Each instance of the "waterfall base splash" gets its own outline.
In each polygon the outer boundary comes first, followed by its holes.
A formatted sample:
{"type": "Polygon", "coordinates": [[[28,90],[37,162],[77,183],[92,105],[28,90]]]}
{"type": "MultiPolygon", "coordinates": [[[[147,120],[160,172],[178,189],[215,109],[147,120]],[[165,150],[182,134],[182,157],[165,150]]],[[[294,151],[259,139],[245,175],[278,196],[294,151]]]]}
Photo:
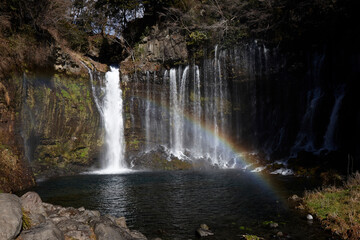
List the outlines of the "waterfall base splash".
{"type": "Polygon", "coordinates": [[[88,174],[103,175],[120,174],[122,174],[133,173],[137,171],[131,169],[125,168],[123,169],[105,169],[97,170],[89,172],[85,172],[82,174],[88,174]]]}
{"type": "Polygon", "coordinates": [[[246,156],[241,154],[235,155],[226,162],[227,163],[222,165],[214,164],[211,154],[198,155],[190,150],[192,149],[186,149],[175,154],[172,149],[162,145],[159,145],[149,150],[140,153],[134,156],[131,156],[129,160],[132,168],[137,169],[160,170],[173,170],[196,169],[245,169],[244,166],[249,165],[245,160],[246,156]]]}

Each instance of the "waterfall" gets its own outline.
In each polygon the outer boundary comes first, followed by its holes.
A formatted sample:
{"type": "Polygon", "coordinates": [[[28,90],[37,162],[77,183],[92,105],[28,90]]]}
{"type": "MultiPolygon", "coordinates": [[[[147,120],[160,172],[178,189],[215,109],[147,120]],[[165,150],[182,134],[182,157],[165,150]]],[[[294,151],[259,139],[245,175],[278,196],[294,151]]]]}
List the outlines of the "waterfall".
{"type": "MultiPolygon", "coordinates": [[[[219,89],[221,93],[221,86],[219,86],[219,80],[221,80],[220,63],[218,57],[218,45],[216,45],[215,49],[214,70],[214,85],[213,89],[214,107],[212,111],[214,112],[213,117],[214,133],[216,137],[219,133],[218,118],[218,112],[220,111],[219,104],[219,89]]],[[[213,143],[213,152],[212,159],[213,163],[217,163],[219,162],[218,158],[218,154],[217,150],[218,146],[218,138],[215,137],[213,143]]]]}
{"type": "MultiPolygon", "coordinates": [[[[151,120],[150,116],[151,112],[150,95],[150,73],[148,72],[146,72],[146,85],[147,89],[146,94],[147,99],[146,100],[145,119],[146,138],[146,139],[150,140],[150,134],[151,120]]],[[[151,148],[150,143],[150,141],[147,141],[146,144],[146,151],[147,151],[151,148]]]]}
{"type": "Polygon", "coordinates": [[[324,137],[324,142],[323,149],[330,151],[333,151],[337,149],[337,148],[334,142],[335,137],[335,133],[338,119],[338,115],[341,105],[343,99],[345,95],[345,89],[343,85],[336,90],[335,97],[335,103],[331,113],[329,124],[327,128],[327,130],[324,137]]]}
{"type": "Polygon", "coordinates": [[[93,98],[101,116],[105,131],[106,152],[101,164],[101,169],[95,173],[106,174],[118,173],[128,171],[126,162],[124,157],[125,151],[124,124],[123,115],[123,105],[122,92],[120,86],[119,69],[115,67],[111,66],[109,71],[105,74],[104,87],[100,78],[99,87],[95,86],[92,71],[84,65],[88,69],[92,88],[93,98]],[[102,98],[99,96],[105,94],[102,98]]]}
{"type": "MultiPolygon", "coordinates": [[[[202,109],[201,104],[201,86],[200,71],[198,66],[194,64],[194,84],[193,89],[194,87],[193,111],[194,119],[199,122],[201,122],[202,109]]],[[[192,151],[195,153],[196,157],[201,157],[203,154],[203,147],[204,147],[202,143],[203,139],[203,137],[201,133],[201,128],[200,130],[198,126],[193,126],[193,136],[197,136],[194,138],[192,151]]]]}
{"type": "MultiPolygon", "coordinates": [[[[26,126],[24,119],[32,124],[35,122],[33,114],[26,101],[28,93],[28,86],[26,73],[24,71],[22,81],[22,97],[21,95],[22,100],[23,108],[22,106],[21,114],[27,117],[22,117],[22,124],[26,126]]],[[[31,136],[26,136],[29,134],[26,134],[25,127],[22,127],[21,134],[22,139],[23,139],[25,159],[29,162],[31,162],[33,157],[32,158],[33,152],[33,147],[31,146],[31,142],[30,140],[31,136]]]]}
{"type": "Polygon", "coordinates": [[[105,137],[107,148],[105,163],[103,167],[106,172],[117,172],[121,170],[126,169],[127,167],[124,157],[125,147],[124,132],[123,111],[123,107],[122,92],[120,86],[119,69],[112,66],[110,71],[106,73],[106,89],[104,101],[103,114],[104,121],[105,127],[105,137]]]}
{"type": "Polygon", "coordinates": [[[319,101],[323,96],[322,90],[319,88],[309,90],[307,98],[308,102],[307,105],[306,112],[302,120],[301,127],[296,139],[295,143],[291,150],[292,154],[295,154],[300,151],[303,150],[310,152],[314,152],[316,149],[314,145],[315,136],[314,135],[314,128],[313,124],[314,118],[318,104],[319,101]]]}
{"type": "MultiPolygon", "coordinates": [[[[235,153],[221,141],[221,135],[227,131],[230,105],[227,80],[224,76],[226,74],[222,68],[225,63],[225,52],[221,51],[216,46],[215,53],[215,59],[209,59],[205,60],[204,65],[208,71],[204,71],[204,76],[201,75],[201,68],[197,65],[193,64],[170,69],[165,71],[162,80],[164,81],[150,81],[151,76],[148,72],[143,80],[145,84],[143,96],[146,96],[146,100],[142,105],[145,112],[143,120],[144,134],[146,139],[145,148],[145,153],[150,153],[160,145],[164,147],[169,155],[180,159],[187,160],[196,161],[200,159],[208,161],[211,164],[223,167],[227,167],[230,160],[234,158],[235,153]]],[[[230,165],[233,166],[234,162],[230,165]]]]}
{"type": "Polygon", "coordinates": [[[170,144],[172,153],[177,157],[181,157],[183,153],[183,139],[184,119],[183,114],[185,102],[185,90],[186,76],[187,69],[185,69],[183,76],[179,81],[179,85],[177,82],[177,69],[170,69],[170,97],[171,117],[171,121],[172,127],[170,128],[171,136],[171,140],[170,144]]]}
{"type": "MultiPolygon", "coordinates": [[[[137,84],[145,84],[136,93],[140,102],[139,112],[143,129],[139,136],[144,138],[143,150],[148,154],[161,152],[161,158],[168,156],[168,160],[176,158],[197,162],[205,162],[222,167],[242,167],[242,153],[234,152],[231,146],[237,146],[247,152],[244,154],[258,153],[269,159],[286,159],[289,155],[304,151],[316,153],[322,145],[322,137],[324,137],[324,148],[333,150],[336,146],[338,115],[344,96],[344,91],[340,91],[335,97],[334,103],[327,101],[329,86],[322,85],[323,62],[326,63],[324,54],[309,56],[308,63],[310,67],[306,76],[306,82],[296,82],[292,72],[282,71],[287,63],[285,57],[275,49],[269,49],[262,43],[255,42],[245,45],[237,46],[232,49],[224,50],[217,46],[201,62],[178,66],[162,72],[154,71],[139,75],[137,84]],[[331,112],[330,120],[324,118],[324,113],[331,112]],[[162,146],[161,151],[157,152],[158,146],[162,146]],[[290,90],[284,92],[284,87],[290,90]]],[[[149,155],[150,162],[153,156],[149,155]]]]}

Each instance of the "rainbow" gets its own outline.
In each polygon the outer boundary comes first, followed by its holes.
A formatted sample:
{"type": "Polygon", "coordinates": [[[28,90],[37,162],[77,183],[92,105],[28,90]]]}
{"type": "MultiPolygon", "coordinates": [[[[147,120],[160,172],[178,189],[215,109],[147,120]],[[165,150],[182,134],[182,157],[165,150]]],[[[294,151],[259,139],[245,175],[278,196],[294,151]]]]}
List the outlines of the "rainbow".
{"type": "MultiPolygon", "coordinates": [[[[245,165],[253,164],[254,163],[251,159],[244,157],[244,153],[249,153],[245,148],[236,143],[228,136],[222,133],[217,133],[214,131],[214,127],[210,124],[200,120],[196,119],[190,114],[186,112],[182,112],[182,117],[184,117],[187,122],[192,124],[193,125],[194,125],[206,133],[217,139],[220,143],[233,153],[238,156],[241,156],[245,165]]],[[[136,95],[135,97],[136,97],[145,101],[149,102],[154,105],[161,108],[166,111],[169,112],[171,111],[170,107],[166,105],[163,105],[161,102],[144,97],[136,95]]]]}
{"type": "MultiPolygon", "coordinates": [[[[249,151],[247,150],[243,147],[233,141],[230,137],[225,135],[225,134],[218,132],[217,134],[214,130],[214,127],[210,124],[200,120],[196,119],[190,114],[186,112],[182,112],[182,117],[184,117],[187,122],[190,123],[194,125],[206,133],[217,139],[220,143],[233,153],[233,154],[237,156],[241,156],[243,160],[244,165],[247,165],[254,164],[254,161],[244,155],[244,153],[247,153],[247,155],[250,155],[249,151]]],[[[151,103],[152,104],[168,112],[172,111],[171,110],[169,106],[165,105],[164,106],[161,102],[137,95],[134,96],[138,98],[151,103]]]]}
{"type": "MultiPolygon", "coordinates": [[[[218,139],[221,144],[229,150],[235,155],[241,157],[241,160],[244,165],[250,165],[255,163],[253,159],[250,158],[251,155],[250,152],[243,147],[234,142],[231,138],[227,136],[222,133],[215,133],[214,127],[204,122],[194,118],[191,114],[184,112],[183,111],[182,115],[186,120],[188,122],[200,128],[200,129],[213,137],[218,139]]],[[[273,179],[270,174],[259,172],[254,172],[253,176],[253,180],[257,181],[270,190],[276,195],[278,195],[276,190],[277,188],[275,184],[273,179]]],[[[137,95],[133,96],[146,101],[147,101],[156,106],[161,108],[166,111],[170,112],[170,107],[161,103],[161,102],[150,99],[137,95]]],[[[280,197],[279,203],[284,205],[288,205],[284,197],[280,197]]]]}

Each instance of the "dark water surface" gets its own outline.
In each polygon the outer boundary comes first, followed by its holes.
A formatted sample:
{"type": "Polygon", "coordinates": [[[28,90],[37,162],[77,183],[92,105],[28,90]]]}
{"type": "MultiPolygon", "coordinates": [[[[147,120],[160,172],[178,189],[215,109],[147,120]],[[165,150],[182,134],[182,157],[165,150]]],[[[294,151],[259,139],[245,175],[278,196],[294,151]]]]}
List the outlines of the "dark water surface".
{"type": "Polygon", "coordinates": [[[246,233],[258,235],[268,239],[280,231],[294,239],[330,239],[328,235],[322,231],[317,223],[309,224],[304,216],[289,208],[287,198],[293,194],[302,194],[304,190],[315,188],[315,184],[307,179],[279,176],[267,176],[235,170],[201,172],[193,171],[153,172],[140,172],[118,175],[83,175],[58,178],[40,182],[34,190],[39,193],[43,201],[64,206],[81,207],[98,210],[103,214],[110,214],[118,217],[125,216],[129,227],[140,231],[149,238],[160,237],[164,239],[196,239],[195,230],[202,223],[206,223],[216,235],[208,239],[239,239],[241,235],[246,233]],[[280,224],[279,230],[275,231],[264,225],[264,221],[274,221],[280,224]]]}

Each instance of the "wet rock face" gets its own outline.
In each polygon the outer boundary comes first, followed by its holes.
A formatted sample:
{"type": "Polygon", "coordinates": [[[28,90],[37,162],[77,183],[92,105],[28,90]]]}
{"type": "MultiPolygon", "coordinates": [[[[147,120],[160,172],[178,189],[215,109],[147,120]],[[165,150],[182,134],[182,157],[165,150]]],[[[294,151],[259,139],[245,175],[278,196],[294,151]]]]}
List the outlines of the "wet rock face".
{"type": "Polygon", "coordinates": [[[160,146],[150,151],[142,152],[133,155],[129,154],[130,156],[128,160],[132,166],[136,169],[155,170],[187,170],[195,168],[203,168],[207,166],[205,163],[202,166],[201,163],[197,163],[198,166],[196,166],[190,161],[185,160],[181,160],[176,157],[171,155],[164,147],[160,146]]]}
{"type": "Polygon", "coordinates": [[[24,150],[26,158],[31,162],[34,170],[37,174],[44,175],[58,175],[69,174],[83,170],[94,163],[98,155],[102,142],[100,123],[100,117],[92,98],[91,88],[89,86],[89,79],[87,75],[75,77],[55,74],[43,76],[25,76],[23,80],[23,103],[21,113],[21,125],[25,148],[24,150]]]}
{"type": "Polygon", "coordinates": [[[7,79],[0,79],[0,177],[0,192],[18,191],[31,186],[35,183],[30,169],[26,161],[24,161],[21,147],[21,138],[17,135],[18,133],[17,128],[18,112],[20,105],[19,95],[21,82],[15,78],[11,78],[7,79]]]}

